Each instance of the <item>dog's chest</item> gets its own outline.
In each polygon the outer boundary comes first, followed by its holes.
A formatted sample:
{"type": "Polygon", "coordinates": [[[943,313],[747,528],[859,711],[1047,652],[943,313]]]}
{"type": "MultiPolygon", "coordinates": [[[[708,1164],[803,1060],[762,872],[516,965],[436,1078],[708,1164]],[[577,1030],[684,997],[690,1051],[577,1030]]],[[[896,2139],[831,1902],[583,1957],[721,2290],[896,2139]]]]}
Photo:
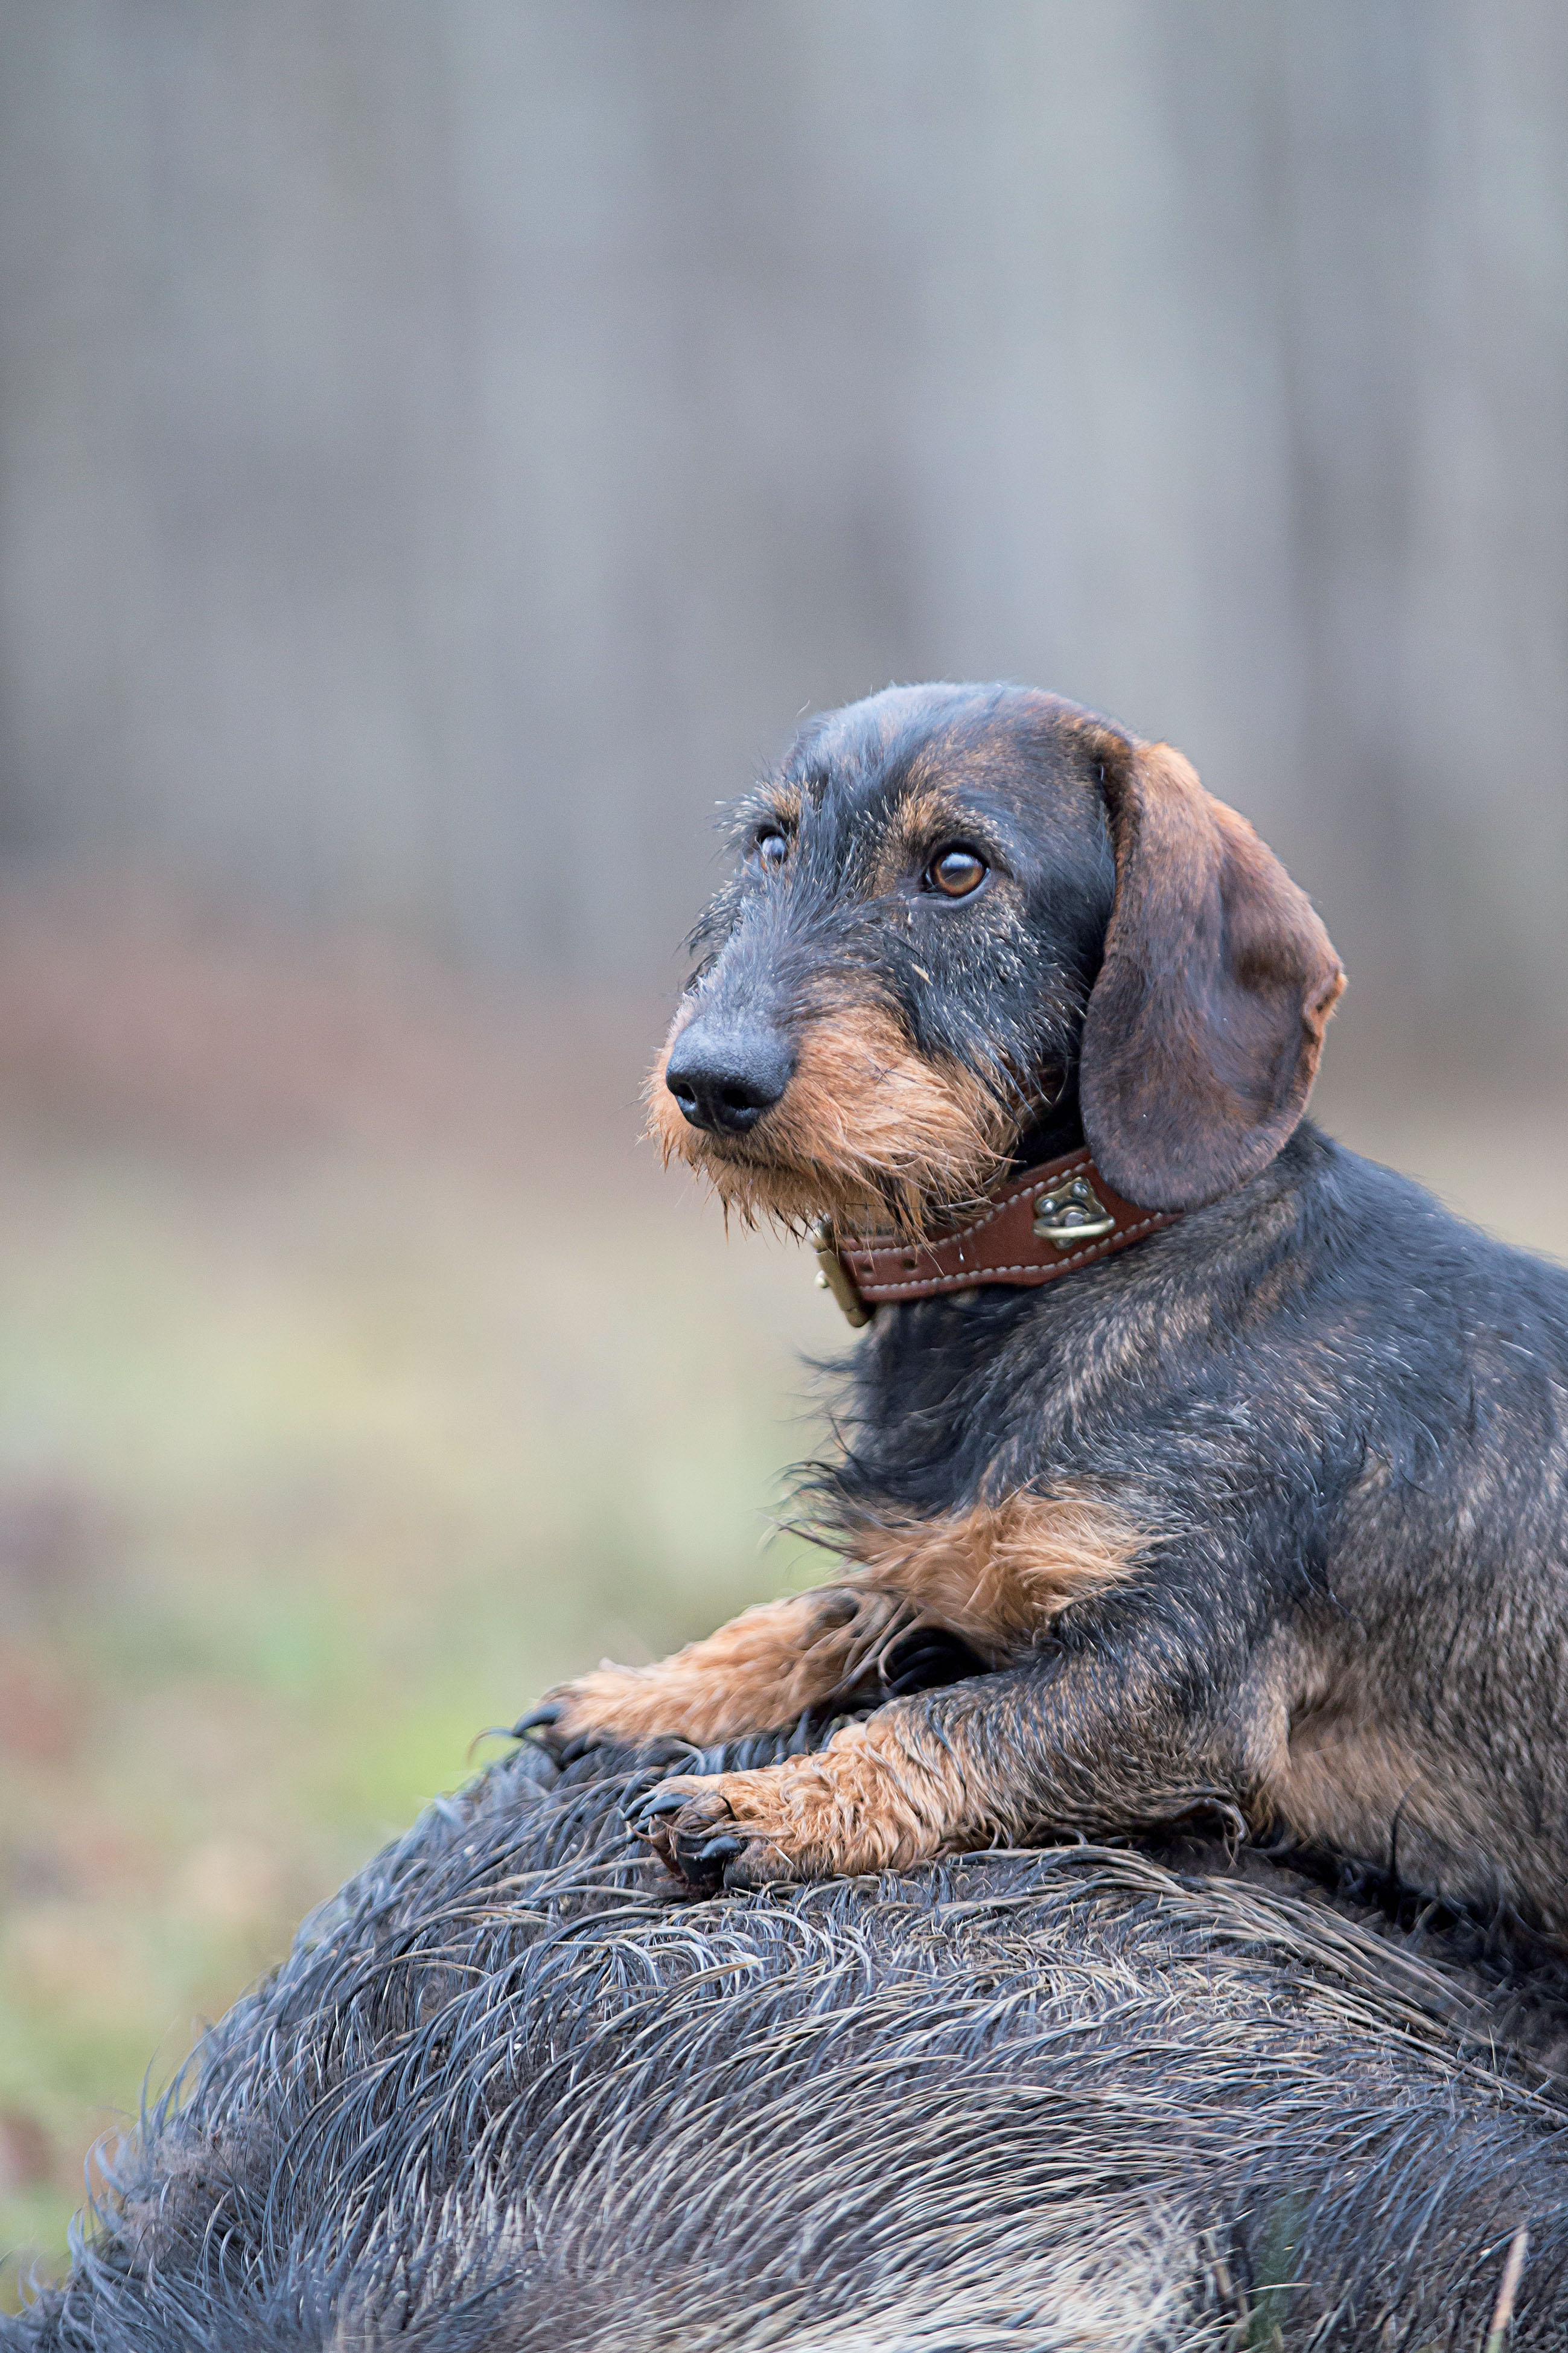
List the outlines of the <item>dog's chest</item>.
{"type": "Polygon", "coordinates": [[[858,1502],[925,1516],[958,1511],[982,1499],[994,1503],[1006,1489],[1047,1481],[1072,1471],[1076,1451],[1069,1435],[1073,1386],[1070,1357],[1059,1344],[1063,1320],[1044,1315],[1030,1294],[994,1291],[974,1297],[883,1310],[855,1362],[838,1480],[858,1502]]]}

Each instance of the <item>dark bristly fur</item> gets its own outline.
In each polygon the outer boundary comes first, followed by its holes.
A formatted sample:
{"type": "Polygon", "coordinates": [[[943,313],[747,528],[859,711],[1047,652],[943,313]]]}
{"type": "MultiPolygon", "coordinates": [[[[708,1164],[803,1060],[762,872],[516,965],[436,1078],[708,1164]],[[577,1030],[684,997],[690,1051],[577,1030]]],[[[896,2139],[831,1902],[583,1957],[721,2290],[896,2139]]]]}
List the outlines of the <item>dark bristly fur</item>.
{"type": "MultiPolygon", "coordinates": [[[[1407,1182],[1340,1148],[1301,1117],[1342,973],[1317,915],[1247,826],[1205,794],[1182,757],[1055,698],[1019,689],[897,689],[813,723],[743,818],[742,850],[772,828],[773,856],[748,855],[704,923],[705,961],[676,1021],[677,1037],[767,1035],[773,1067],[806,1068],[822,1003],[864,1004],[959,1104],[965,1074],[1011,1116],[1004,1148],[1015,1167],[1089,1143],[1106,1178],[1129,1199],[1185,1214],[1124,1253],[1037,1291],[1000,1288],[881,1308],[847,1370],[843,1454],[817,1470],[808,1504],[849,1558],[836,1606],[848,1615],[902,1598],[919,1624],[960,1635],[990,1672],[892,1701],[816,1757],[661,1793],[646,1829],[696,1885],[826,1876],[1068,1828],[1097,1837],[1206,1805],[1381,1864],[1418,1887],[1568,1931],[1568,1272],[1485,1239],[1407,1182]],[[990,872],[971,901],[929,888],[931,858],[953,842],[981,853],[990,872]],[[998,1514],[1031,1513],[996,1581],[998,1514]],[[1029,1546],[1043,1546],[1051,1573],[1029,1579],[1029,1546]]],[[[700,1131],[655,1090],[660,1132],[753,1208],[846,1213],[831,1137],[819,1155],[791,1086],[742,1135],[700,1131]]],[[[658,1668],[552,1695],[554,1737],[693,1730],[658,1668]]],[[[878,1149],[885,1208],[926,1224],[974,1185],[975,1153],[943,1154],[884,1116],[878,1149]]],[[[743,1689],[727,1684],[721,1644],[682,1655],[680,1693],[703,1686],[706,1736],[784,1721],[754,1645],[743,1689]]],[[[797,1689],[801,1662],[782,1618],[773,1687],[797,1689]]],[[[954,1134],[996,1149],[996,1134],[955,1115],[954,1134]]],[[[884,1114],[905,1080],[865,1093],[884,1114]]],[[[826,1650],[813,1699],[832,1699],[826,1650]]]]}
{"type": "MultiPolygon", "coordinates": [[[[1568,1983],[1560,1966],[1510,1981],[1464,1924],[1412,1929],[1248,1852],[1230,1867],[1213,1845],[972,1857],[910,1876],[671,1904],[626,1826],[626,1803],[657,1764],[601,1748],[560,1774],[529,1746],[426,1819],[306,1927],[279,1975],[232,2010],[130,2143],[68,2282],[0,2332],[20,2353],[1204,2353],[1281,2343],[1304,2353],[1479,2353],[1514,2232],[1531,2231],[1511,2353],[1559,2346],[1568,2258],[1568,2113],[1533,2060],[1568,2047],[1568,1983]]],[[[756,1762],[771,1744],[700,1762],[756,1762]]]]}

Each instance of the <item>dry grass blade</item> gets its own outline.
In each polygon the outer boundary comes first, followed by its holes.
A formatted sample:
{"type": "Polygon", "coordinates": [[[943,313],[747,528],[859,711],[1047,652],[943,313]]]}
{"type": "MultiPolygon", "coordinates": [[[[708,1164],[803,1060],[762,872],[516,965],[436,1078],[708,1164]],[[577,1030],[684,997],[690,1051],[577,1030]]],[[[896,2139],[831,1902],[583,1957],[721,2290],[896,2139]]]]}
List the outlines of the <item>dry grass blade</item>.
{"type": "Polygon", "coordinates": [[[1505,2353],[1506,2342],[1511,2328],[1515,2300],[1528,2249],[1530,2233],[1527,2226],[1521,2225],[1510,2242],[1483,2353],[1505,2353]]]}

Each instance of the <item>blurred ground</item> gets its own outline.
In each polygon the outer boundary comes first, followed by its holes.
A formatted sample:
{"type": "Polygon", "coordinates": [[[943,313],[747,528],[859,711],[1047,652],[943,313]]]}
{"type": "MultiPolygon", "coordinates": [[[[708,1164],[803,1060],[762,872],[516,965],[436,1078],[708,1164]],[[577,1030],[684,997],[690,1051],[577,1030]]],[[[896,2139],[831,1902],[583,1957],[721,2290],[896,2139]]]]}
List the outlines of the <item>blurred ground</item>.
{"type": "MultiPolygon", "coordinates": [[[[779,1468],[810,1445],[798,1351],[838,1348],[845,1330],[796,1252],[752,1235],[735,1237],[638,1143],[637,1083],[665,1008],[508,1003],[364,942],[307,948],[126,887],[62,877],[11,884],[0,912],[0,2251],[58,2264],[87,2148],[178,2064],[199,2026],[282,1952],[296,1919],[431,1795],[464,1778],[478,1730],[510,1720],[544,1684],[605,1652],[649,1657],[813,1569],[789,1539],[758,1551],[779,1468]]],[[[1516,1240],[1567,1250],[1564,1090],[1367,1059],[1348,1027],[1318,1102],[1325,1124],[1516,1240]]]]}
{"type": "Polygon", "coordinates": [[[160,905],[85,889],[14,893],[0,913],[0,2248],[59,2256],[89,2142],[135,2109],[144,2070],[164,2081],[198,2027],[283,1949],[296,1918],[436,1792],[463,1779],[479,1728],[510,1721],[547,1683],[604,1652],[652,1657],[800,1572],[787,1541],[762,1559],[763,1507],[805,1433],[789,1420],[799,1344],[837,1345],[844,1328],[795,1256],[756,1238],[736,1248],[638,1140],[637,1083],[664,1008],[500,1008],[365,948],[298,955],[224,924],[177,932],[160,905]]]}

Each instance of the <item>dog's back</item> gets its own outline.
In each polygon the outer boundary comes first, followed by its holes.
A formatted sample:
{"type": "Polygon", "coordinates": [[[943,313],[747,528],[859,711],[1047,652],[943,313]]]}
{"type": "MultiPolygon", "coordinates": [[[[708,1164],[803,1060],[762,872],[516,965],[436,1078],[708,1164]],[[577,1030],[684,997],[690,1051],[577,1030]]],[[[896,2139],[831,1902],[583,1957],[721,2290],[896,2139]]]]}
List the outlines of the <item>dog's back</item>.
{"type": "Polygon", "coordinates": [[[430,2353],[641,2347],[973,2352],[1002,2343],[1176,2353],[1289,2327],[1318,2347],[1479,2345],[1516,2232],[1531,2233],[1512,2347],[1559,2344],[1568,2219],[1561,2111],[1531,2065],[1498,2058],[1488,2039],[1512,2024],[1542,2048],[1568,2024],[1550,1972],[1528,2017],[1485,1969],[1429,1967],[1258,1856],[1224,1877],[1106,1849],[975,1859],[906,1878],[681,1905],[649,1893],[623,1816],[627,1759],[599,1752],[557,1778],[528,1750],[426,1820],[306,1931],[279,1978],[236,2009],[198,2055],[184,2108],[163,2106],[120,2161],[120,2187],[67,2285],[0,2336],[32,2353],[410,2345],[430,2353]]]}

